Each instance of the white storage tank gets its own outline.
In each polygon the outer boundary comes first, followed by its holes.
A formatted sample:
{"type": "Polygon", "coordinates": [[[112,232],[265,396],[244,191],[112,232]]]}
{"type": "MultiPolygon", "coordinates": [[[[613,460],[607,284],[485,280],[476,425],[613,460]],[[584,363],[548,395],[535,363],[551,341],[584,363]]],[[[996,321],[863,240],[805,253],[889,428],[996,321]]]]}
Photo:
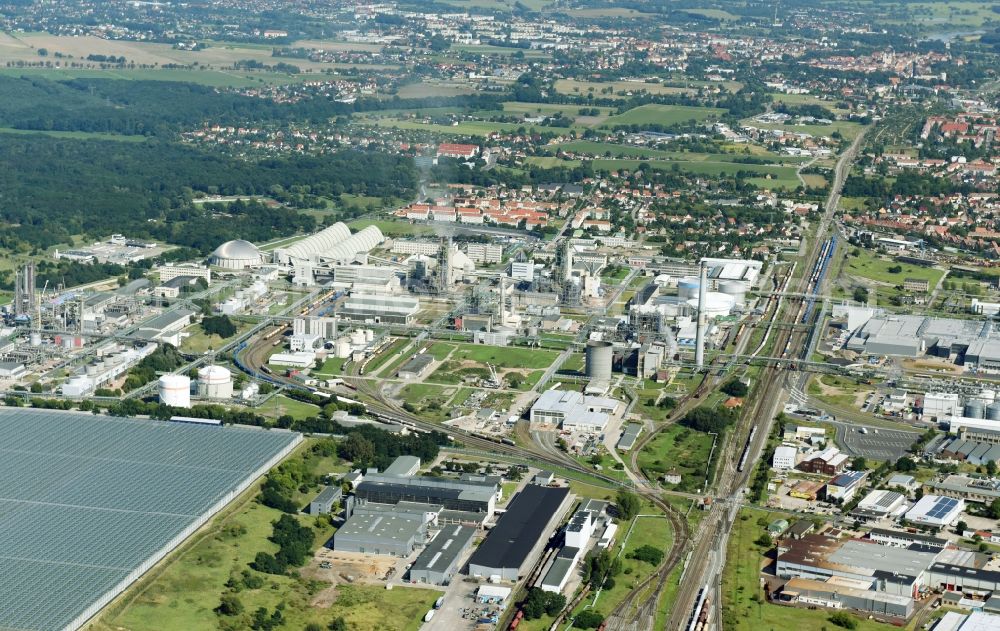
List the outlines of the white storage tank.
{"type": "Polygon", "coordinates": [[[352,349],[349,340],[345,337],[346,338],[341,338],[336,342],[335,349],[335,354],[337,358],[345,358],[350,356],[352,349]]]}
{"type": "Polygon", "coordinates": [[[370,329],[366,329],[365,331],[364,329],[364,335],[365,341],[366,343],[370,343],[374,341],[374,331],[370,329]]]}
{"type": "Polygon", "coordinates": [[[350,343],[355,346],[361,346],[365,344],[365,334],[363,330],[358,329],[354,331],[350,334],[350,343]]]}
{"type": "Polygon", "coordinates": [[[191,381],[189,377],[185,375],[181,375],[167,374],[160,377],[158,381],[158,392],[160,402],[168,406],[187,408],[191,407],[190,393],[191,387],[191,381]]]}
{"type": "Polygon", "coordinates": [[[697,299],[698,297],[700,283],[697,278],[685,277],[678,282],[678,297],[682,299],[697,299]]]}
{"type": "Polygon", "coordinates": [[[232,397],[233,391],[232,376],[229,370],[221,366],[212,365],[202,367],[198,371],[198,391],[200,396],[217,399],[227,399],[232,397]]]}
{"type": "Polygon", "coordinates": [[[733,297],[736,305],[740,305],[741,306],[745,304],[745,295],[746,293],[745,286],[742,282],[736,281],[724,281],[719,284],[719,292],[733,297]]]}

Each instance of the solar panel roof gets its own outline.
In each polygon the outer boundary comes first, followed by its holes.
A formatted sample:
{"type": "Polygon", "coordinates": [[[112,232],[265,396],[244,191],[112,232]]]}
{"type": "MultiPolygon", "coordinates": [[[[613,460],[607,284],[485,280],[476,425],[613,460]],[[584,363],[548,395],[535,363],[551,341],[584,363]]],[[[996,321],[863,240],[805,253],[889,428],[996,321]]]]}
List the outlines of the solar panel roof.
{"type": "Polygon", "coordinates": [[[91,414],[0,408],[0,557],[0,629],[24,631],[76,628],[223,506],[302,437],[294,433],[106,417],[91,414]]]}

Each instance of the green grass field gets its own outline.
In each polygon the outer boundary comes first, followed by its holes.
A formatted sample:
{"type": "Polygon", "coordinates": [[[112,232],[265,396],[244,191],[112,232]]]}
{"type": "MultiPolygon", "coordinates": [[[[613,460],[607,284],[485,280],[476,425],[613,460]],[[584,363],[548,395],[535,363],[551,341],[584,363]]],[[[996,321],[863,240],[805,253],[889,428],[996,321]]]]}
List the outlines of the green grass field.
{"type": "Polygon", "coordinates": [[[489,363],[493,364],[500,368],[529,369],[535,370],[548,368],[555,360],[559,353],[555,351],[515,347],[501,347],[467,344],[458,344],[450,359],[461,361],[466,360],[484,364],[489,363]]]}
{"type": "Polygon", "coordinates": [[[607,128],[612,128],[619,125],[636,125],[659,124],[665,126],[688,122],[692,120],[701,121],[721,115],[725,110],[716,108],[653,104],[647,104],[634,108],[623,113],[609,117],[601,126],[607,128]]]}
{"type": "Polygon", "coordinates": [[[661,478],[667,471],[675,471],[681,474],[682,482],[674,488],[681,490],[690,491],[703,487],[706,473],[706,469],[713,442],[713,436],[686,428],[680,425],[672,425],[654,438],[639,454],[637,461],[640,469],[644,471],[650,479],[661,478]]]}
{"type": "Polygon", "coordinates": [[[846,266],[843,268],[845,273],[892,285],[902,285],[904,279],[911,278],[929,281],[932,290],[944,274],[944,270],[900,263],[887,259],[880,258],[866,250],[859,249],[859,255],[855,257],[848,253],[846,266]],[[895,266],[901,267],[901,272],[893,273],[888,270],[895,266]]]}
{"type": "Polygon", "coordinates": [[[283,395],[277,395],[269,400],[256,411],[264,416],[272,418],[277,418],[283,415],[289,415],[296,419],[303,419],[312,416],[316,416],[319,412],[319,407],[312,404],[288,398],[283,395]]]}
{"type": "Polygon", "coordinates": [[[388,219],[384,220],[358,219],[348,223],[348,225],[354,232],[368,226],[373,225],[377,226],[384,235],[389,236],[411,236],[428,234],[433,232],[433,229],[425,225],[410,224],[409,222],[388,219]]]}
{"type": "Polygon", "coordinates": [[[553,153],[559,150],[570,152],[588,154],[599,157],[612,158],[647,158],[663,160],[729,162],[737,163],[750,155],[777,163],[781,162],[795,164],[804,162],[806,158],[779,155],[768,151],[744,153],[742,147],[737,151],[722,153],[699,153],[663,150],[637,146],[585,140],[578,140],[549,146],[545,149],[553,153]]]}
{"type": "Polygon", "coordinates": [[[852,140],[859,134],[864,125],[848,121],[836,121],[827,125],[801,125],[760,123],[751,119],[745,119],[740,123],[760,129],[776,129],[796,133],[805,133],[819,137],[829,137],[837,131],[847,140],[852,140]]]}

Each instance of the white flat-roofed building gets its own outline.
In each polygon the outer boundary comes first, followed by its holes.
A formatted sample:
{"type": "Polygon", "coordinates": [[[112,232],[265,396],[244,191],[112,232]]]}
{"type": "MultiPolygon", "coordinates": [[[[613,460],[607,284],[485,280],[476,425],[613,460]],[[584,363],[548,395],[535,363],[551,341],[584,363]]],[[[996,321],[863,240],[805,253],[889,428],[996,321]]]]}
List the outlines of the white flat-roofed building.
{"type": "Polygon", "coordinates": [[[420,309],[419,299],[406,296],[377,295],[353,293],[345,302],[342,308],[338,311],[338,315],[353,321],[390,324],[404,324],[409,325],[420,309]]]}
{"type": "Polygon", "coordinates": [[[912,523],[939,528],[947,527],[956,521],[964,510],[965,504],[962,499],[948,497],[937,495],[924,495],[905,515],[905,519],[912,523]]]}
{"type": "Polygon", "coordinates": [[[923,415],[925,419],[929,418],[942,419],[961,413],[962,409],[958,393],[929,392],[924,395],[923,402],[923,415]]]}
{"type": "Polygon", "coordinates": [[[905,500],[904,496],[898,492],[887,490],[876,490],[871,492],[859,503],[857,508],[875,515],[887,515],[894,512],[902,506],[905,500]]]}
{"type": "Polygon", "coordinates": [[[575,391],[550,390],[543,393],[531,407],[530,420],[532,424],[552,424],[561,426],[565,429],[587,431],[602,431],[611,416],[617,413],[621,405],[618,401],[602,397],[585,395],[575,391]]]}

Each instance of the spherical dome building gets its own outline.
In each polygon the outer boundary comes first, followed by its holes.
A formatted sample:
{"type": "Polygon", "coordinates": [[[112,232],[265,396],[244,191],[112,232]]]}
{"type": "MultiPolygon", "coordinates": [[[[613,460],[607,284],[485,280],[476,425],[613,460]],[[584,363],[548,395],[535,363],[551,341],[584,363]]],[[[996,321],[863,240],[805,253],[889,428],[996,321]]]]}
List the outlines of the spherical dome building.
{"type": "Polygon", "coordinates": [[[235,270],[244,269],[262,264],[264,260],[264,256],[254,244],[244,240],[233,240],[222,244],[213,252],[209,260],[210,264],[225,269],[231,269],[235,270]]]}

